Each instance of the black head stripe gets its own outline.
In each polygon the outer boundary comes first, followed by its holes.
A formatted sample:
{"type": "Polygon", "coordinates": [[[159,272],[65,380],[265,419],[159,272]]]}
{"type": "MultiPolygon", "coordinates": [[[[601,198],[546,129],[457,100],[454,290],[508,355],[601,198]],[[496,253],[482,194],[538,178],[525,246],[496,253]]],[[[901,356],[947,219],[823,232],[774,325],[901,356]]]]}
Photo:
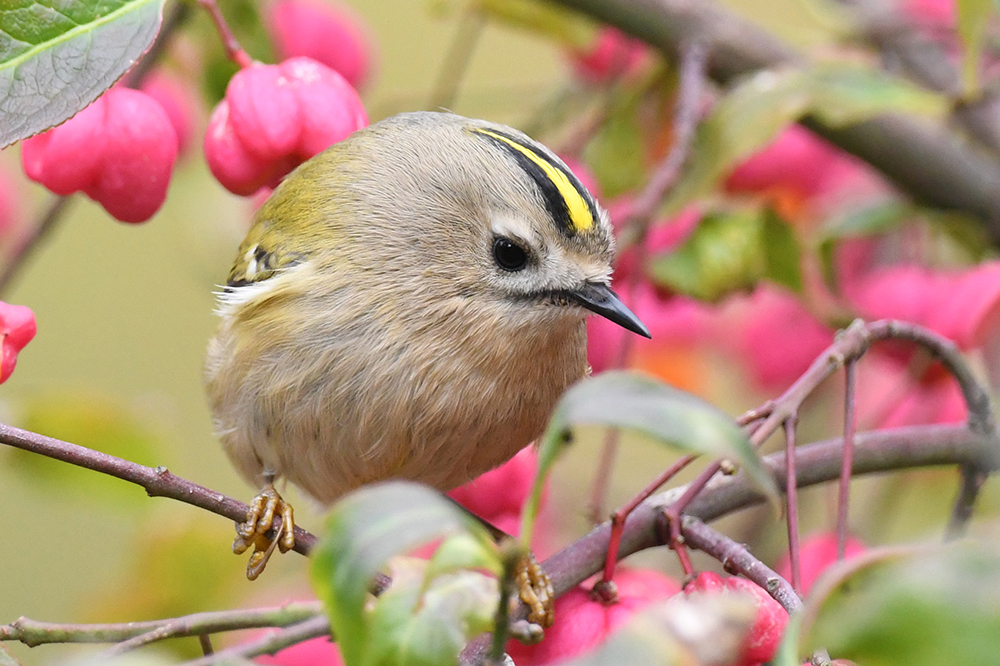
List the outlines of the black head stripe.
{"type": "Polygon", "coordinates": [[[503,149],[514,158],[515,162],[529,175],[539,188],[547,209],[560,232],[567,236],[572,236],[579,232],[589,229],[598,219],[598,212],[590,194],[575,175],[559,161],[542,151],[508,134],[491,129],[478,129],[474,131],[503,149]],[[538,161],[543,162],[566,178],[565,188],[567,183],[586,206],[590,219],[584,225],[578,220],[573,219],[566,197],[567,193],[562,191],[538,161]],[[530,151],[530,156],[523,151],[530,151]]]}

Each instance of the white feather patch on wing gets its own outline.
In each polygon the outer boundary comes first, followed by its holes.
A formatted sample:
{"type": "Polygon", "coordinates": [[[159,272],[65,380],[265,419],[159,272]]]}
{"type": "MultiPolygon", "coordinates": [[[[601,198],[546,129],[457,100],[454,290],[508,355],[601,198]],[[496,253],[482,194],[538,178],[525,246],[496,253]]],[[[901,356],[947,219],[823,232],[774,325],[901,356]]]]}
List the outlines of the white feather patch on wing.
{"type": "Polygon", "coordinates": [[[279,286],[278,285],[295,273],[304,270],[310,266],[310,262],[303,262],[276,271],[275,274],[264,280],[235,287],[219,287],[219,291],[213,292],[217,300],[216,307],[214,311],[216,315],[224,318],[233,315],[236,310],[249,303],[264,297],[279,286]]]}

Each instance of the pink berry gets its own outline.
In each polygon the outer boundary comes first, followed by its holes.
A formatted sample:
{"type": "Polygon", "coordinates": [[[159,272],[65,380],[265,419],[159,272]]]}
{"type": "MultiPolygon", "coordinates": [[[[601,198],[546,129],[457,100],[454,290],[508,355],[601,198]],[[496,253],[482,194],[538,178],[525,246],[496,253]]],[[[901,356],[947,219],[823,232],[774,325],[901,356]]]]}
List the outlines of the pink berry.
{"type": "MultiPolygon", "coordinates": [[[[830,532],[825,532],[809,537],[803,541],[800,549],[801,581],[802,593],[807,594],[821,574],[828,568],[837,562],[837,554],[838,550],[836,533],[830,532]]],[[[866,546],[858,538],[848,537],[846,544],[845,559],[849,559],[866,551],[866,546]]],[[[782,557],[776,569],[777,573],[791,582],[791,568],[789,556],[787,551],[782,557]]]]}
{"type": "Polygon", "coordinates": [[[184,154],[190,146],[193,139],[195,120],[199,106],[196,96],[189,86],[184,85],[174,77],[156,69],[143,78],[141,90],[149,95],[159,103],[168,116],[177,136],[179,154],[184,154]]]}
{"type": "Polygon", "coordinates": [[[107,95],[104,127],[103,164],[94,181],[83,190],[86,194],[103,205],[110,214],[121,221],[136,223],[149,219],[161,206],[165,200],[178,148],[176,133],[165,111],[152,97],[139,91],[127,89],[112,89],[107,95]]]}
{"type": "Polygon", "coordinates": [[[679,592],[679,584],[657,571],[621,568],[616,572],[614,580],[618,593],[618,603],[605,605],[593,597],[590,590],[582,586],[578,586],[555,601],[555,624],[546,630],[544,639],[536,645],[526,646],[512,640],[507,644],[507,652],[518,666],[541,666],[558,663],[593,649],[633,615],[653,602],[670,597],[679,592]]]}
{"type": "Polygon", "coordinates": [[[35,316],[32,310],[25,306],[13,305],[0,301],[0,334],[2,334],[2,350],[0,350],[0,383],[6,381],[12,374],[16,365],[18,353],[32,340],[36,333],[36,323],[35,316]]]}
{"type": "Polygon", "coordinates": [[[296,644],[281,650],[272,656],[268,655],[260,656],[254,659],[255,663],[276,666],[343,666],[343,660],[338,646],[327,637],[319,637],[296,644]]]}
{"type": "Polygon", "coordinates": [[[273,187],[293,168],[368,124],[367,117],[357,92],[335,71],[309,58],[296,57],[277,65],[253,64],[234,75],[227,89],[226,96],[210,117],[204,148],[209,167],[220,183],[235,194],[249,195],[264,187],[273,187]]]}
{"type": "Polygon", "coordinates": [[[640,67],[647,54],[647,49],[641,41],[626,36],[616,29],[606,26],[601,28],[593,43],[585,49],[580,49],[570,52],[570,58],[574,71],[579,78],[589,83],[603,83],[634,72],[640,67]]]}
{"type": "Polygon", "coordinates": [[[38,182],[56,194],[65,196],[81,190],[93,182],[102,167],[106,102],[109,91],[61,125],[22,142],[22,164],[26,174],[30,179],[38,182]]]}
{"type": "Polygon", "coordinates": [[[152,217],[165,200],[178,147],[176,133],[165,111],[152,97],[140,91],[123,88],[112,88],[92,104],[62,125],[25,141],[22,150],[22,163],[28,176],[57,194],[66,195],[80,190],[103,206],[115,218],[125,222],[142,222],[152,217]]]}
{"type": "Polygon", "coordinates": [[[804,372],[821,352],[834,341],[834,331],[808,311],[792,293],[762,283],[745,299],[731,301],[726,314],[731,326],[721,327],[720,334],[723,339],[746,364],[755,383],[766,390],[783,390],[804,372]]]}
{"type": "Polygon", "coordinates": [[[268,6],[266,22],[275,51],[281,60],[303,55],[319,62],[339,73],[354,87],[360,89],[368,78],[372,51],[367,29],[362,22],[348,7],[334,6],[315,0],[278,0],[268,6]]]}
{"type": "Polygon", "coordinates": [[[702,572],[690,583],[684,589],[685,594],[739,594],[749,597],[757,606],[756,618],[750,628],[739,659],[733,666],[751,666],[768,661],[773,658],[780,643],[789,618],[786,610],[764,590],[753,582],[742,578],[732,577],[724,577],[712,572],[702,572]]]}
{"type": "Polygon", "coordinates": [[[447,493],[451,498],[473,513],[489,521],[507,515],[518,516],[531,490],[537,470],[537,455],[533,447],[528,446],[506,463],[468,483],[447,493]]]}

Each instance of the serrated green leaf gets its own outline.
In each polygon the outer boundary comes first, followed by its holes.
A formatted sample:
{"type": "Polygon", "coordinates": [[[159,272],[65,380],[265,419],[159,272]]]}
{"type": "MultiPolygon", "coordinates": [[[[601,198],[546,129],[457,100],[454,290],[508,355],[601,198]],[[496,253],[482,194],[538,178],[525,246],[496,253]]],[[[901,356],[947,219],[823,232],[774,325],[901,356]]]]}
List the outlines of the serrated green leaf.
{"type": "Polygon", "coordinates": [[[957,29],[962,45],[962,79],[965,96],[970,98],[979,94],[980,90],[979,72],[982,52],[989,23],[988,19],[993,9],[993,2],[989,0],[956,0],[957,29]]]}
{"type": "Polygon", "coordinates": [[[0,146],[5,146],[61,123],[92,102],[106,90],[149,48],[159,29],[164,0],[9,0],[0,4],[0,146]]]}
{"type": "Polygon", "coordinates": [[[993,544],[965,542],[940,548],[868,558],[851,567],[831,572],[830,578],[818,582],[816,591],[807,602],[807,616],[815,613],[815,619],[805,627],[806,646],[825,646],[831,654],[870,666],[905,664],[909,666],[937,666],[943,662],[967,666],[992,666],[1000,653],[1000,555],[993,544]]]}
{"type": "Polygon", "coordinates": [[[393,481],[366,486],[344,497],[334,506],[326,523],[326,534],[313,552],[312,577],[318,596],[324,601],[347,666],[366,664],[373,641],[371,614],[364,610],[369,598],[368,589],[375,575],[394,556],[408,552],[437,538],[464,532],[471,534],[483,544],[492,543],[482,526],[468,514],[433,490],[411,482],[393,481]]]}
{"type": "Polygon", "coordinates": [[[716,212],[705,215],[695,230],[680,247],[653,258],[647,263],[647,272],[653,281],[672,290],[704,301],[717,302],[731,293],[750,290],[762,279],[769,279],[794,291],[802,291],[801,248],[793,230],[771,210],[746,208],[732,211],[716,212]]]}
{"type": "Polygon", "coordinates": [[[639,373],[612,371],[579,382],[569,389],[555,409],[539,446],[539,466],[531,494],[522,513],[521,543],[529,544],[545,480],[556,458],[566,443],[573,427],[581,425],[599,425],[633,430],[679,451],[727,458],[740,465],[748,478],[775,506],[779,505],[778,491],[773,480],[743,432],[728,415],[695,396],[639,373]]]}

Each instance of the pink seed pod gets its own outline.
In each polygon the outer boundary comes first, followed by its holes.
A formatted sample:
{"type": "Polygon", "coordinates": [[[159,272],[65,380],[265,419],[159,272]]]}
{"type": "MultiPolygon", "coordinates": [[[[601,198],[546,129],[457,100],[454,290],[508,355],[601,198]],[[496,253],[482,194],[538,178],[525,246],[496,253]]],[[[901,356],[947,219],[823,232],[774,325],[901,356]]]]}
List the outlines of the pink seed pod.
{"type": "Polygon", "coordinates": [[[0,383],[6,381],[12,374],[16,366],[18,354],[34,337],[37,329],[35,316],[32,310],[27,306],[13,305],[0,301],[0,334],[2,334],[2,349],[0,349],[0,383]]]}
{"type": "Polygon", "coordinates": [[[25,141],[22,148],[22,164],[28,177],[60,195],[68,195],[80,190],[99,203],[117,220],[132,223],[143,222],[153,216],[164,203],[178,149],[177,134],[167,114],[155,99],[141,91],[117,87],[109,90],[93,103],[64,124],[25,141]]]}
{"type": "Polygon", "coordinates": [[[205,155],[212,172],[222,185],[235,194],[249,196],[263,187],[274,187],[288,173],[298,165],[368,124],[367,116],[357,93],[343,77],[333,70],[309,58],[297,57],[276,65],[253,64],[234,75],[228,86],[225,99],[217,106],[210,119],[204,142],[205,155]]]}
{"type": "Polygon", "coordinates": [[[348,7],[336,6],[317,0],[278,0],[269,4],[266,10],[266,26],[277,56],[282,60],[302,56],[318,61],[342,75],[354,88],[361,89],[368,80],[372,67],[372,48],[367,25],[348,7]]]}

